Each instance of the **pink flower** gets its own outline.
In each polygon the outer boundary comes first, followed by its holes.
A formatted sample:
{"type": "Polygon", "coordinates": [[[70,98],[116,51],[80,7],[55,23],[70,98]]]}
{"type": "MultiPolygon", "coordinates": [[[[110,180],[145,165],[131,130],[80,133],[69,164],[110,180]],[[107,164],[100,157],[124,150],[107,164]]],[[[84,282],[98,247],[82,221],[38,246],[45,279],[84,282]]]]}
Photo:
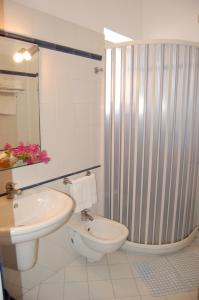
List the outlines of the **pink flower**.
{"type": "Polygon", "coordinates": [[[38,153],[40,150],[40,149],[39,145],[34,144],[30,144],[28,147],[28,152],[34,154],[38,153]]]}
{"type": "Polygon", "coordinates": [[[7,144],[4,146],[4,150],[8,152],[8,154],[13,156],[17,159],[15,160],[21,160],[25,163],[30,164],[41,162],[48,163],[50,159],[47,155],[47,152],[45,151],[41,151],[40,146],[36,144],[31,144],[26,146],[23,142],[20,142],[19,146],[13,149],[11,145],[7,144]]]}
{"type": "Polygon", "coordinates": [[[27,159],[26,162],[28,164],[33,164],[34,163],[31,159],[27,159]]]}
{"type": "Polygon", "coordinates": [[[5,150],[11,150],[12,148],[12,146],[8,143],[6,143],[3,148],[5,150]]]}
{"type": "Polygon", "coordinates": [[[41,152],[39,157],[42,162],[47,163],[51,160],[50,159],[47,155],[47,153],[45,150],[41,152]]]}
{"type": "Polygon", "coordinates": [[[25,152],[28,146],[25,146],[23,142],[20,142],[19,146],[17,148],[19,153],[25,152]]]}

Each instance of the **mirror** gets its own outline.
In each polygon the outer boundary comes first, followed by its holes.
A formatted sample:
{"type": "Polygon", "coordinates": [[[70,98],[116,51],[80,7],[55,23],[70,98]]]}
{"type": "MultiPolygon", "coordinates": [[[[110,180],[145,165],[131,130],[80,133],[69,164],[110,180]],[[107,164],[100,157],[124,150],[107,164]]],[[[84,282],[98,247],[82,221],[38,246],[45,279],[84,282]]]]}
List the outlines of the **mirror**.
{"type": "Polygon", "coordinates": [[[9,144],[14,148],[18,146],[20,142],[27,144],[35,144],[40,145],[39,105],[39,97],[38,93],[39,75],[39,54],[37,45],[17,40],[4,37],[0,37],[0,149],[2,149],[7,142],[9,144]]]}

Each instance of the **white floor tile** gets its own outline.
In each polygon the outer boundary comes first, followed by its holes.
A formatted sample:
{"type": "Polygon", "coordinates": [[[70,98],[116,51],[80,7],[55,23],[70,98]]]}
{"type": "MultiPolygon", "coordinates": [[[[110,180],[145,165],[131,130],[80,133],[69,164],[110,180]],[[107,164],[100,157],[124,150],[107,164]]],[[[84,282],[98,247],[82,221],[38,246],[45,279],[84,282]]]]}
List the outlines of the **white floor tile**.
{"type": "Polygon", "coordinates": [[[133,275],[133,277],[138,278],[140,277],[140,275],[138,271],[133,264],[134,263],[130,263],[130,267],[133,275]]]}
{"type": "Polygon", "coordinates": [[[146,261],[155,259],[160,256],[148,255],[140,255],[129,252],[126,252],[126,257],[127,255],[128,262],[132,263],[133,261],[133,263],[141,261],[146,261]]]}
{"type": "Polygon", "coordinates": [[[91,266],[98,265],[106,265],[107,263],[107,256],[105,255],[98,261],[94,262],[90,263],[92,262],[87,261],[87,265],[91,266]]]}
{"type": "Polygon", "coordinates": [[[167,297],[154,297],[150,295],[146,296],[141,296],[141,300],[167,300],[167,297]]]}
{"type": "Polygon", "coordinates": [[[103,298],[103,300],[115,300],[115,298],[103,298]]]}
{"type": "Polygon", "coordinates": [[[38,299],[39,300],[63,300],[64,285],[60,283],[51,283],[47,284],[41,284],[39,288],[38,299]]]}
{"type": "Polygon", "coordinates": [[[137,289],[135,281],[132,279],[118,279],[116,280],[112,280],[113,287],[114,291],[115,297],[120,297],[120,298],[124,297],[128,297],[137,296],[139,295],[138,289],[137,289]]]}
{"type": "Polygon", "coordinates": [[[45,281],[43,282],[46,283],[64,283],[65,274],[64,269],[63,269],[59,271],[54,274],[49,278],[45,281]]]}
{"type": "Polygon", "coordinates": [[[127,262],[127,257],[124,251],[120,250],[119,251],[115,251],[117,252],[110,253],[107,255],[108,263],[111,264],[127,263],[128,261],[127,262]]]}
{"type": "Polygon", "coordinates": [[[109,265],[110,273],[112,279],[128,278],[132,278],[133,277],[132,275],[132,271],[129,265],[127,264],[111,264],[113,265],[109,265]]]}
{"type": "Polygon", "coordinates": [[[115,298],[115,300],[141,300],[140,296],[134,296],[136,297],[131,297],[119,298],[115,298]]]}
{"type": "Polygon", "coordinates": [[[105,299],[110,298],[114,298],[113,290],[111,282],[111,281],[106,280],[108,281],[90,281],[89,284],[89,292],[91,300],[105,299]]]}
{"type": "MultiPolygon", "coordinates": [[[[103,300],[115,300],[115,298],[103,298],[103,300]]],[[[90,298],[89,297],[89,299],[90,299],[90,298]]]]}
{"type": "Polygon", "coordinates": [[[65,269],[65,281],[68,282],[82,282],[87,281],[87,271],[86,266],[82,265],[83,266],[70,266],[65,269]]]}
{"type": "Polygon", "coordinates": [[[64,300],[89,300],[88,285],[88,283],[84,282],[67,282],[69,283],[65,283],[64,292],[64,300]]]}
{"type": "Polygon", "coordinates": [[[75,266],[86,265],[87,261],[87,259],[85,257],[81,256],[77,257],[70,265],[71,266],[75,266]]]}
{"type": "Polygon", "coordinates": [[[21,280],[22,284],[25,288],[30,289],[38,285],[45,280],[46,280],[50,277],[56,273],[43,266],[36,264],[37,265],[30,270],[23,272],[21,272],[21,280]]]}
{"type": "MultiPolygon", "coordinates": [[[[152,296],[152,291],[140,277],[133,265],[136,261],[151,260],[158,258],[153,256],[144,256],[136,255],[119,250],[119,251],[109,254],[96,263],[88,263],[85,257],[79,256],[67,267],[55,272],[47,267],[38,264],[31,270],[22,273],[4,268],[5,285],[12,296],[18,300],[199,300],[199,290],[183,293],[166,295],[165,297],[156,297],[152,296]]],[[[197,245],[191,245],[185,252],[192,254],[197,245]]]]}
{"type": "Polygon", "coordinates": [[[192,297],[190,293],[186,293],[186,292],[184,293],[180,293],[171,295],[167,295],[167,300],[192,300],[192,297]]]}
{"type": "Polygon", "coordinates": [[[134,265],[134,263],[147,260],[147,261],[153,259],[154,257],[154,256],[138,255],[137,253],[137,255],[133,253],[127,252],[126,254],[129,266],[130,266],[133,273],[133,276],[136,277],[140,277],[140,275],[134,265]]]}
{"type": "Polygon", "coordinates": [[[39,286],[36,287],[30,290],[21,297],[16,300],[37,300],[38,298],[38,296],[39,286]]]}
{"type": "Polygon", "coordinates": [[[144,282],[144,281],[139,278],[135,278],[136,284],[138,289],[141,296],[149,295],[153,294],[152,293],[151,289],[148,288],[144,282]]]}
{"type": "Polygon", "coordinates": [[[88,278],[89,282],[91,280],[105,280],[110,279],[110,274],[109,269],[107,265],[100,265],[96,266],[97,265],[93,266],[88,266],[87,270],[88,272],[88,278]]]}

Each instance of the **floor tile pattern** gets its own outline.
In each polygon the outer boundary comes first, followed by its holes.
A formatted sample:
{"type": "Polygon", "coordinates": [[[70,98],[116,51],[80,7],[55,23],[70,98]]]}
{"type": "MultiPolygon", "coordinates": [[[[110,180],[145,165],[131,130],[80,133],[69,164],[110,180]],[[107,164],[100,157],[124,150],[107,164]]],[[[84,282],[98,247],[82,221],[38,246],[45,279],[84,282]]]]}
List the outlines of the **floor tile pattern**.
{"type": "MultiPolygon", "coordinates": [[[[157,266],[157,277],[165,278],[170,275],[171,279],[176,268],[179,268],[182,281],[192,279],[192,274],[183,267],[180,268],[183,259],[193,257],[194,253],[199,255],[199,239],[196,239],[192,245],[182,251],[172,255],[161,257],[161,262],[165,266],[171,265],[170,273],[165,276],[165,272],[162,274],[158,273],[161,267],[158,263],[160,257],[154,256],[144,256],[137,253],[130,253],[120,250],[114,253],[109,254],[100,261],[95,263],[88,263],[84,257],[77,257],[69,266],[61,268],[52,274],[50,272],[48,279],[33,287],[22,290],[23,295],[16,300],[199,300],[199,293],[198,289],[191,287],[190,291],[183,292],[177,290],[170,293],[169,288],[167,294],[162,296],[154,295],[153,290],[149,288],[145,282],[141,277],[135,266],[136,263],[147,262],[154,262],[157,266]]],[[[195,272],[197,268],[191,263],[189,267],[195,272]]],[[[156,289],[160,282],[157,279],[156,289]]],[[[19,295],[19,290],[16,291],[19,295]]],[[[14,293],[14,287],[12,287],[14,293]]]]}
{"type": "Polygon", "coordinates": [[[185,253],[181,253],[173,255],[170,257],[168,257],[168,261],[172,264],[176,272],[179,276],[184,284],[187,288],[187,290],[194,289],[196,289],[199,285],[199,252],[198,250],[198,254],[193,252],[185,253]]]}
{"type": "Polygon", "coordinates": [[[158,296],[189,291],[193,289],[197,289],[199,286],[199,254],[191,253],[181,253],[173,255],[167,258],[163,257],[159,257],[150,261],[146,261],[136,262],[135,266],[141,278],[145,283],[152,291],[154,295],[158,296]]]}

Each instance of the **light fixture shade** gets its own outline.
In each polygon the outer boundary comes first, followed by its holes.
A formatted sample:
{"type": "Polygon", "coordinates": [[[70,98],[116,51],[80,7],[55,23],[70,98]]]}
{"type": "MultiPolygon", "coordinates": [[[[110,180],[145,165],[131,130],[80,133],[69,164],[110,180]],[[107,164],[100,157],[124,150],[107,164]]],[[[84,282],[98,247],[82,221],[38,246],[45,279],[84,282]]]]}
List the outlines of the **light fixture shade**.
{"type": "Polygon", "coordinates": [[[13,60],[17,63],[21,63],[23,60],[24,59],[23,54],[26,50],[25,48],[21,48],[20,50],[16,52],[13,56],[13,60]]]}
{"type": "Polygon", "coordinates": [[[25,51],[23,54],[23,58],[27,61],[31,60],[33,55],[38,51],[38,47],[37,45],[33,45],[32,47],[26,50],[25,51]]]}
{"type": "Polygon", "coordinates": [[[26,50],[23,54],[23,59],[27,61],[30,61],[32,59],[32,55],[30,54],[28,50],[26,50]]]}
{"type": "Polygon", "coordinates": [[[24,59],[25,61],[29,61],[33,58],[32,57],[38,50],[39,49],[37,45],[34,45],[28,49],[22,48],[13,55],[13,60],[17,63],[21,63],[24,59]]]}

